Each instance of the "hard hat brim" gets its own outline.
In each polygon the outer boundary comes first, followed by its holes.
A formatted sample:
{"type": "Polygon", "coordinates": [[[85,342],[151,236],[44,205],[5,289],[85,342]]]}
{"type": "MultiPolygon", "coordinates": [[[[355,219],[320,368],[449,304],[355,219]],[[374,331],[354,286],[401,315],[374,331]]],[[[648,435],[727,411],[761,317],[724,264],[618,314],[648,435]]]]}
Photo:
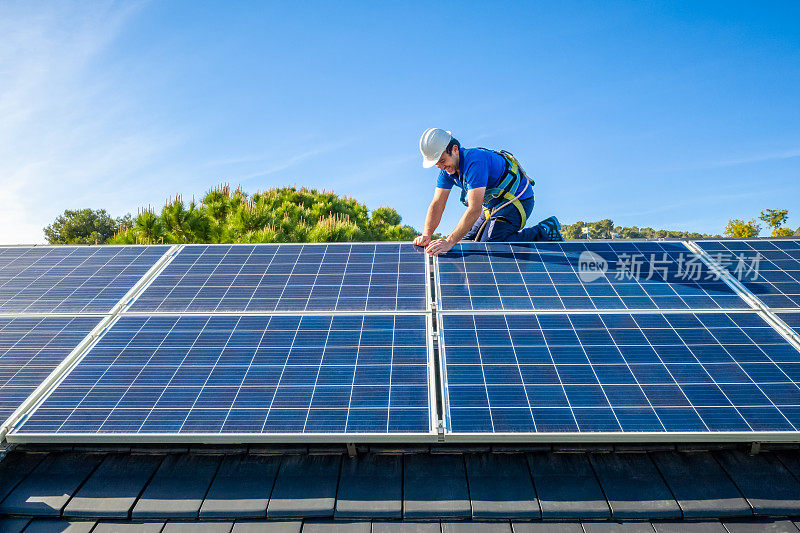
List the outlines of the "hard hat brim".
{"type": "Polygon", "coordinates": [[[430,168],[436,165],[443,152],[443,151],[436,155],[435,159],[428,159],[423,156],[423,161],[422,166],[425,168],[430,168]]]}

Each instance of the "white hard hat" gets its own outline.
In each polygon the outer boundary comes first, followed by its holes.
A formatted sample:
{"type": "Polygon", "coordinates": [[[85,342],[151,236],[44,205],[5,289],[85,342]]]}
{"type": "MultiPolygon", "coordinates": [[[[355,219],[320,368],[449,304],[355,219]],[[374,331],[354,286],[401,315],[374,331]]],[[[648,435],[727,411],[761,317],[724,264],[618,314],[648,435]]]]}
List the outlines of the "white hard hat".
{"type": "Polygon", "coordinates": [[[420,148],[423,158],[423,168],[430,168],[436,164],[452,138],[451,132],[443,130],[439,128],[430,128],[424,131],[420,139],[420,148]]]}

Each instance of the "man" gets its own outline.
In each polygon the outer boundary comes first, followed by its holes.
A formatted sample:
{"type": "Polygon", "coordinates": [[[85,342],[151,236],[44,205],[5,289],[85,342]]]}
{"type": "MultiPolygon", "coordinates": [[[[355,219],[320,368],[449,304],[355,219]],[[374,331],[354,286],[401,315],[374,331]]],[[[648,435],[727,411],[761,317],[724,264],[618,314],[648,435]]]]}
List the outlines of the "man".
{"type": "Polygon", "coordinates": [[[440,170],[433,199],[428,209],[422,235],[413,240],[415,245],[426,246],[427,253],[434,255],[446,253],[461,239],[489,242],[506,241],[563,241],[560,231],[560,225],[556,217],[550,217],[529,228],[524,227],[534,205],[533,184],[512,154],[504,151],[495,151],[482,148],[463,148],[450,132],[437,128],[429,128],[422,135],[419,146],[423,156],[423,167],[428,168],[436,165],[440,170]],[[431,236],[438,226],[453,184],[462,188],[461,200],[468,208],[455,228],[446,238],[431,241],[431,236]]]}

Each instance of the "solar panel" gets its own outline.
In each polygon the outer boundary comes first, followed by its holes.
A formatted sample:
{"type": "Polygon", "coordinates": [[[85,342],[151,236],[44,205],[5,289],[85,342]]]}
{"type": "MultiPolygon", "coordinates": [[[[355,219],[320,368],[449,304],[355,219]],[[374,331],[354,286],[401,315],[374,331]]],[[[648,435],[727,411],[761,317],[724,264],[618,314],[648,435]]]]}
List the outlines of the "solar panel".
{"type": "Polygon", "coordinates": [[[72,351],[99,322],[99,318],[89,317],[28,317],[4,318],[0,317],[0,424],[6,420],[72,351]]]}
{"type": "Polygon", "coordinates": [[[561,243],[462,243],[447,254],[438,257],[438,297],[441,310],[583,310],[666,309],[686,310],[748,308],[747,304],[723,281],[680,242],[565,242],[561,243]]]}
{"type": "Polygon", "coordinates": [[[99,313],[108,312],[158,260],[168,250],[167,246],[60,246],[56,247],[0,247],[0,313],[99,313]]]}
{"type": "Polygon", "coordinates": [[[792,309],[800,308],[800,240],[779,240],[700,241],[695,243],[710,254],[712,258],[723,266],[768,307],[792,309]]]}
{"type": "Polygon", "coordinates": [[[776,315],[780,318],[797,333],[800,335],[800,313],[780,313],[776,315]]]}
{"type": "Polygon", "coordinates": [[[800,353],[754,312],[683,313],[484,314],[446,314],[441,317],[440,328],[446,373],[447,428],[454,434],[640,432],[774,432],[795,431],[800,425],[800,353]]]}
{"type": "Polygon", "coordinates": [[[349,315],[193,316],[121,317],[19,427],[17,434],[160,434],[180,435],[203,434],[426,434],[431,431],[430,384],[432,374],[428,359],[427,317],[423,315],[349,315]]]}
{"type": "Polygon", "coordinates": [[[393,243],[363,244],[281,244],[218,246],[186,246],[133,304],[132,310],[146,312],[227,311],[232,312],[321,311],[423,311],[427,309],[426,286],[426,258],[422,250],[410,244],[393,243]]]}

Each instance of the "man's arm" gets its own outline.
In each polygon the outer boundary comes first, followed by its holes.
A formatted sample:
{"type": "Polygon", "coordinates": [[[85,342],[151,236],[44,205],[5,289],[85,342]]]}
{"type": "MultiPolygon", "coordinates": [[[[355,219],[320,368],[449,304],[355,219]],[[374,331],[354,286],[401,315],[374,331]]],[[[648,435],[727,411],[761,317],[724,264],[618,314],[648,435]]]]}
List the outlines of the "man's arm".
{"type": "Polygon", "coordinates": [[[437,255],[448,251],[468,233],[478,219],[482,211],[482,205],[486,188],[483,187],[467,190],[467,197],[468,207],[466,211],[462,216],[458,224],[446,239],[439,239],[430,243],[426,250],[430,255],[437,255]]]}
{"type": "Polygon", "coordinates": [[[431,241],[431,237],[439,224],[451,189],[440,188],[436,187],[434,196],[427,212],[423,230],[423,234],[415,238],[413,244],[420,246],[427,246],[431,241]]]}

